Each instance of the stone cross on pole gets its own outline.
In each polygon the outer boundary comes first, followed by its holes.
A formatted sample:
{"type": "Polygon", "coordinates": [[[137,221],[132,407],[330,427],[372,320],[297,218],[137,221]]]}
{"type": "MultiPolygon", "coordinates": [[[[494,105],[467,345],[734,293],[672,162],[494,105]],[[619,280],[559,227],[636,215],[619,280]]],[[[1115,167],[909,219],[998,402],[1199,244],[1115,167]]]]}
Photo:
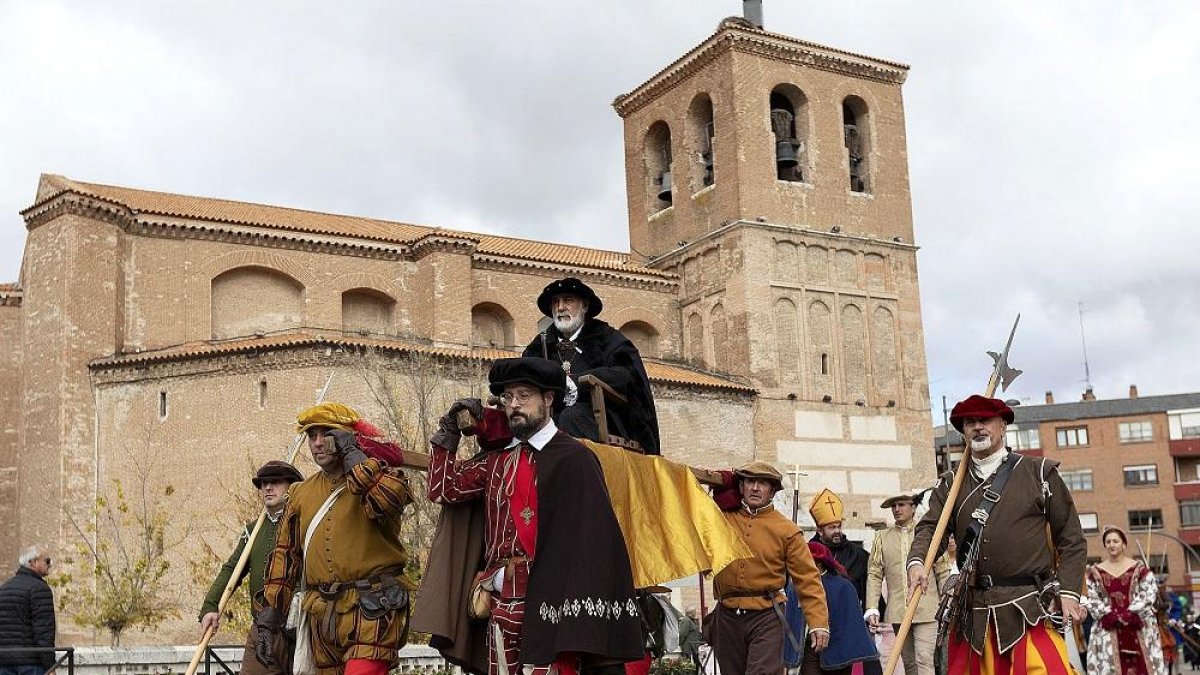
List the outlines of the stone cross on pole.
{"type": "Polygon", "coordinates": [[[799,464],[793,464],[790,469],[786,472],[793,484],[793,498],[792,519],[795,523],[798,517],[799,503],[799,480],[800,476],[807,476],[807,472],[801,472],[799,464]]]}

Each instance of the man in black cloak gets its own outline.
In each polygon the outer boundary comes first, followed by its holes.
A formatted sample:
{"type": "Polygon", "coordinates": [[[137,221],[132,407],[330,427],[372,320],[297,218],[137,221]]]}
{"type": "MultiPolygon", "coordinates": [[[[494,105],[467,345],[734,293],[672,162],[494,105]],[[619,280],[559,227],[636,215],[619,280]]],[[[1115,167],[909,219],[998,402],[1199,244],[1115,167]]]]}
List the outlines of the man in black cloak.
{"type": "Polygon", "coordinates": [[[591,288],[577,278],[569,277],[547,285],[537,300],[538,308],[555,322],[538,336],[524,349],[523,356],[547,358],[560,365],[567,375],[567,390],[555,420],[560,429],[573,436],[607,444],[608,439],[600,439],[598,426],[592,411],[590,387],[581,387],[578,383],[580,376],[591,374],[628,398],[628,405],[606,405],[607,419],[610,433],[639,443],[646,454],[660,454],[659,431],[651,387],[637,347],[616,329],[598,318],[604,304],[591,288]]]}
{"type": "MultiPolygon", "coordinates": [[[[431,441],[429,500],[444,506],[443,519],[471,503],[483,505],[482,549],[447,542],[435,545],[418,604],[417,626],[435,633],[431,644],[475,673],[484,670],[466,653],[472,627],[455,628],[454,614],[460,612],[463,572],[477,572],[474,583],[491,592],[487,632],[489,675],[580,673],[584,675],[623,675],[624,663],[642,658],[643,640],[627,550],[609,498],[599,460],[586,446],[557,428],[550,415],[566,386],[563,369],[541,358],[497,359],[489,374],[490,392],[500,397],[513,439],[506,446],[483,451],[467,461],[454,461],[461,434],[457,413],[466,409],[477,422],[486,418],[479,399],[464,399],[451,406],[431,441]]],[[[439,537],[449,530],[439,525],[439,537]]]]}

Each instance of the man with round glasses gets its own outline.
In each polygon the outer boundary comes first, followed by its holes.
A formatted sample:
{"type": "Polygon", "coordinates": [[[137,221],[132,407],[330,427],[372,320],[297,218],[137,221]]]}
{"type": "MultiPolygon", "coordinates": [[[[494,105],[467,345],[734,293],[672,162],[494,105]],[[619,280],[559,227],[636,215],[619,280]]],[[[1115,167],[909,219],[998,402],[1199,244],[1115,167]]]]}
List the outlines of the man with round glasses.
{"type": "Polygon", "coordinates": [[[445,507],[445,519],[462,506],[482,503],[484,514],[482,570],[428,570],[421,593],[444,600],[455,580],[466,577],[489,593],[487,630],[488,674],[507,675],[522,672],[549,675],[559,672],[614,675],[624,673],[624,663],[642,658],[642,637],[627,551],[606,488],[598,459],[584,445],[559,429],[552,417],[566,388],[564,370],[543,358],[498,359],[489,372],[490,393],[500,396],[512,441],[456,464],[455,457],[462,433],[458,420],[459,411],[467,410],[480,425],[489,419],[479,399],[463,399],[451,406],[431,441],[429,499],[445,507]]]}

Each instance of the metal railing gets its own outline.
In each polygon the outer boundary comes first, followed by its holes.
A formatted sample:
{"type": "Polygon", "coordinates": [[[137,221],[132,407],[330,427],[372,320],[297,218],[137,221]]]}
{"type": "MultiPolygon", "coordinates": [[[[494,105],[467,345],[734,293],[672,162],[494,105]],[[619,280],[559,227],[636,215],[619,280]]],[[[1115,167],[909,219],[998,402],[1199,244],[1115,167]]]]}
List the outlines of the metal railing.
{"type": "Polygon", "coordinates": [[[224,675],[238,675],[239,669],[234,669],[223,660],[216,652],[217,649],[233,649],[240,648],[240,645],[225,645],[215,646],[210,644],[205,648],[204,661],[204,671],[205,675],[213,675],[212,670],[213,661],[224,671],[224,675]]]}
{"type": "MultiPolygon", "coordinates": [[[[55,663],[44,672],[49,673],[64,665],[67,667],[67,675],[74,675],[75,667],[75,647],[5,647],[0,649],[0,663],[4,662],[3,655],[8,654],[33,655],[49,653],[55,656],[55,663]]],[[[40,664],[29,664],[34,665],[40,666],[40,664]]]]}

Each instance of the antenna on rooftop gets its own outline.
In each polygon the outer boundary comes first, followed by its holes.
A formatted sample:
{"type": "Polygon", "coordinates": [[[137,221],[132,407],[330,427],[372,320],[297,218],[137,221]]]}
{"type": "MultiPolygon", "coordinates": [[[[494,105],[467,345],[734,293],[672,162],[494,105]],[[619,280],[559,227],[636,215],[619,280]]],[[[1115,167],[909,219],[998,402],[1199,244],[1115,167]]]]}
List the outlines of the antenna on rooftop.
{"type": "Polygon", "coordinates": [[[743,15],[745,19],[751,23],[757,28],[763,28],[763,19],[762,0],[743,0],[743,15]]]}
{"type": "Polygon", "coordinates": [[[1092,384],[1090,380],[1090,371],[1086,345],[1086,338],[1084,328],[1083,313],[1083,304],[1080,300],[1078,303],[1078,310],[1080,326],[1082,348],[1083,352],[1085,372],[1085,384],[1088,391],[1092,390],[1092,384]]]}

